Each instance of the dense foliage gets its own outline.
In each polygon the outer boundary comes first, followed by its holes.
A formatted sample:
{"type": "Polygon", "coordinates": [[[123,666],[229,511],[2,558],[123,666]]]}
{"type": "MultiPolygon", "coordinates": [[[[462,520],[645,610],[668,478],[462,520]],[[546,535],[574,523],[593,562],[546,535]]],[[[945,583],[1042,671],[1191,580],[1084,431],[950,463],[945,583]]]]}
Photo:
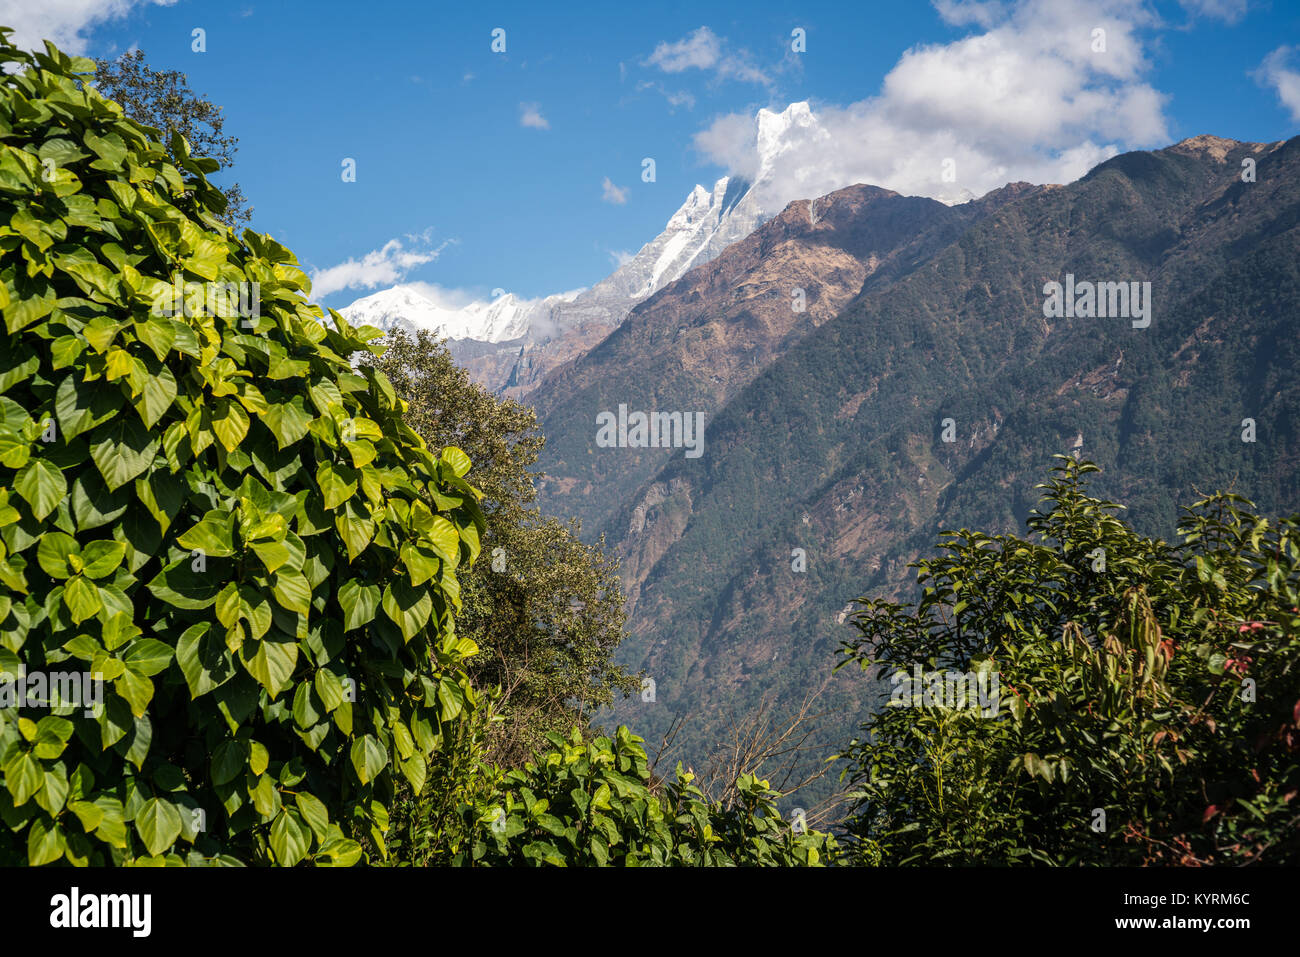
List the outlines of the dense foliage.
{"type": "Polygon", "coordinates": [[[0,665],[8,678],[70,673],[94,676],[77,703],[20,697],[0,706],[0,861],[104,863],[201,861],[350,863],[362,854],[360,837],[381,856],[395,776],[421,789],[432,757],[475,695],[461,665],[476,648],[454,632],[459,566],[477,556],[482,520],[463,451],[449,447],[437,458],[402,420],[400,402],[383,373],[348,363],[371,336],[305,302],[309,284],[288,249],[252,231],[237,237],[217,219],[225,198],[205,180],[215,161],[190,158],[183,136],[172,135],[173,164],[154,130],[137,124],[83,81],[94,64],[56,51],[28,55],[5,43],[0,87],[0,485],[0,665]]]}
{"type": "MultiPolygon", "coordinates": [[[[870,694],[889,698],[843,753],[856,800],[844,842],[782,817],[770,782],[744,772],[722,800],[710,801],[679,764],[671,781],[656,778],[637,735],[591,736],[590,715],[632,684],[612,660],[624,628],[614,564],[533,507],[533,467],[542,445],[531,412],[479,390],[428,337],[390,336],[390,351],[306,300],[311,287],[289,251],[267,236],[227,227],[227,198],[207,181],[219,164],[191,156],[187,139],[139,124],[88,82],[91,60],[17,51],[1,35],[0,116],[0,864],[290,864],[786,866],[832,863],[1294,863],[1300,846],[1300,519],[1264,520],[1245,499],[1222,493],[1194,503],[1174,545],[1143,535],[1085,488],[1095,465],[1064,459],[1026,536],[949,532],[940,556],[919,562],[920,602],[863,599],[842,653],[873,677],[870,694]],[[996,679],[992,710],[942,697],[942,682],[891,695],[894,676],[919,672],[996,679]]],[[[677,560],[696,560],[692,590],[649,597],[677,615],[668,697],[704,642],[710,588],[766,513],[724,494],[732,479],[773,500],[757,445],[721,461],[694,501],[720,496],[677,560]]],[[[906,459],[938,466],[916,440],[926,416],[898,399],[896,429],[866,432],[852,456],[883,471],[906,459]]],[[[791,523],[767,536],[784,570],[791,523]]],[[[839,461],[827,438],[805,439],[811,453],[839,461]]],[[[796,629],[815,654],[814,611],[796,629]]],[[[820,589],[850,573],[842,562],[815,580],[820,589]]],[[[756,692],[776,681],[742,665],[756,692]]],[[[724,417],[714,442],[742,428],[724,417]]],[[[782,434],[813,435],[792,418],[782,434]]],[[[757,626],[758,606],[735,619],[757,626]]],[[[889,521],[923,524],[904,510],[889,521]]]]}
{"type": "Polygon", "coordinates": [[[489,756],[510,767],[519,766],[547,742],[546,734],[567,734],[575,725],[586,727],[594,711],[640,685],[611,661],[623,635],[623,602],[616,567],[598,545],[583,544],[575,528],[542,516],[534,504],[536,474],[532,470],[543,444],[532,410],[509,399],[499,399],[470,380],[467,372],[455,364],[446,348],[423,331],[412,337],[398,330],[385,337],[386,352],[373,365],[388,376],[406,405],[404,421],[432,447],[457,446],[474,462],[467,477],[481,492],[485,523],[482,545],[484,558],[460,577],[462,608],[457,617],[458,633],[474,642],[481,651],[467,665],[477,687],[502,689],[495,721],[488,732],[489,756]]]}
{"type": "Polygon", "coordinates": [[[471,388],[425,340],[389,359],[409,404],[375,363],[352,358],[382,352],[373,329],[356,330],[305,301],[310,285],[287,248],[249,230],[237,238],[219,217],[227,201],[206,179],[218,163],[191,157],[186,139],[138,124],[85,80],[94,63],[55,50],[29,56],[4,41],[0,62],[17,67],[0,86],[0,485],[0,863],[48,864],[350,863],[388,859],[412,863],[816,863],[830,846],[825,836],[781,824],[764,782],[742,780],[735,807],[709,807],[685,777],[657,797],[637,738],[582,744],[582,732],[517,772],[498,769],[489,738],[495,725],[514,723],[517,748],[563,723],[567,730],[629,680],[608,663],[623,623],[612,565],[531,509],[532,418],[471,388]],[[494,535],[508,562],[462,589],[460,573],[479,556],[488,527],[468,475],[472,461],[453,438],[481,453],[494,535]],[[495,656],[478,673],[480,696],[464,666],[480,649],[456,627],[459,616],[495,656]],[[443,451],[436,457],[405,414],[443,451]],[[548,850],[536,827],[558,839],[548,850]]]}
{"type": "MultiPolygon", "coordinates": [[[[641,739],[620,726],[615,736],[587,740],[576,730],[566,739],[550,734],[551,747],[521,768],[499,773],[481,792],[486,799],[461,805],[452,864],[479,866],[813,866],[833,861],[838,847],[832,836],[809,828],[800,820],[783,821],[774,802],[778,795],[767,782],[745,774],[736,783],[736,799],[726,806],[709,802],[679,764],[672,782],[654,782],[641,739]]],[[[412,830],[412,845],[417,851],[417,862],[424,863],[438,846],[419,825],[412,830]]],[[[448,849],[446,819],[424,818],[435,822],[442,847],[448,849]]]]}
{"type": "Polygon", "coordinates": [[[1187,511],[1176,546],[1142,536],[1114,515],[1119,506],[1086,495],[1084,479],[1097,466],[1066,459],[1046,489],[1046,507],[1029,518],[1030,538],[949,532],[940,556],[917,563],[923,596],[916,606],[867,599],[853,619],[859,634],[843,648],[849,659],[888,683],[896,674],[984,672],[998,677],[998,708],[980,710],[908,685],[867,722],[846,755],[859,800],[850,825],[854,852],[899,863],[1206,864],[1280,863],[1300,860],[1300,522],[1262,519],[1239,497],[1221,494],[1199,501],[1187,511]]]}

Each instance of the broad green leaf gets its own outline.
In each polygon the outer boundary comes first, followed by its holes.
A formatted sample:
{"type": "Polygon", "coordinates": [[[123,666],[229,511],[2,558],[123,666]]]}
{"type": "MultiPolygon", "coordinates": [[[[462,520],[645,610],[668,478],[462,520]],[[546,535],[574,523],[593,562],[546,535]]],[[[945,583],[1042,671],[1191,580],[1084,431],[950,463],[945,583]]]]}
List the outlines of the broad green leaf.
{"type": "Polygon", "coordinates": [[[298,791],[295,795],[295,803],[302,817],[318,840],[323,842],[329,830],[329,815],[325,804],[315,796],[305,791],[298,791]]]}
{"type": "Polygon", "coordinates": [[[343,684],[335,674],[323,668],[317,671],[313,683],[317,694],[325,706],[328,712],[333,713],[345,700],[345,693],[343,684]]]}
{"type": "Polygon", "coordinates": [[[193,559],[187,557],[164,568],[148,585],[151,592],[163,601],[180,608],[191,610],[206,608],[215,602],[225,583],[218,576],[214,570],[195,571],[193,559]]]}
{"type": "Polygon", "coordinates": [[[43,785],[43,776],[40,764],[29,752],[18,751],[4,767],[6,782],[6,789],[14,806],[19,807],[28,801],[43,785]]]}
{"type": "Polygon", "coordinates": [[[282,800],[273,780],[270,775],[263,774],[258,779],[256,784],[250,792],[254,807],[263,819],[270,819],[278,813],[282,805],[282,800]]]}
{"type": "Polygon", "coordinates": [[[87,470],[77,478],[72,487],[71,503],[73,515],[77,523],[78,531],[85,531],[104,526],[119,519],[131,503],[129,491],[122,489],[110,493],[96,470],[87,470]]]}
{"type": "Polygon", "coordinates": [[[14,488],[18,493],[30,506],[34,517],[39,521],[44,520],[67,495],[67,483],[60,469],[49,460],[44,458],[35,458],[28,462],[18,473],[14,481],[14,488]]]}
{"type": "Polygon", "coordinates": [[[293,710],[294,718],[299,727],[305,730],[313,727],[320,722],[321,716],[316,709],[312,699],[312,685],[304,682],[298,685],[294,695],[293,710]]]}
{"type": "Polygon", "coordinates": [[[151,677],[166,669],[174,656],[174,650],[163,642],[150,638],[142,638],[133,642],[123,656],[123,660],[138,674],[151,677]]]}
{"type": "Polygon", "coordinates": [[[228,452],[233,451],[239,446],[248,432],[250,421],[248,413],[240,403],[227,397],[223,397],[217,400],[212,420],[212,428],[218,439],[228,452]]]}
{"type": "Polygon", "coordinates": [[[448,463],[456,476],[461,477],[467,474],[471,467],[471,461],[468,455],[456,446],[449,446],[443,449],[441,456],[442,460],[448,463]]]}
{"type": "Polygon", "coordinates": [[[160,372],[150,376],[146,380],[141,394],[135,403],[136,410],[145,426],[151,430],[171,406],[177,395],[177,384],[172,372],[164,365],[160,372]]]}
{"type": "Polygon", "coordinates": [[[355,740],[352,745],[350,753],[352,764],[362,784],[367,784],[374,780],[388,763],[388,754],[373,735],[367,734],[355,740]]]}
{"type": "Polygon", "coordinates": [[[348,473],[352,470],[340,470],[327,462],[322,464],[317,468],[316,479],[324,498],[324,505],[326,509],[334,510],[356,494],[357,484],[354,478],[349,478],[348,473]]]}
{"type": "Polygon", "coordinates": [[[427,777],[427,762],[424,756],[417,751],[408,758],[400,762],[400,770],[411,786],[416,795],[421,794],[427,777]]]}
{"type": "Polygon", "coordinates": [[[389,618],[397,624],[405,640],[410,641],[428,622],[434,605],[428,589],[414,587],[401,580],[396,580],[383,590],[382,607],[389,618]]]}
{"type": "Polygon", "coordinates": [[[293,672],[298,656],[298,645],[294,640],[273,635],[263,639],[245,641],[238,651],[241,662],[250,675],[264,687],[273,699],[291,685],[293,672]]]}
{"type": "Polygon", "coordinates": [[[144,715],[154,694],[155,690],[152,680],[126,667],[114,683],[114,689],[129,703],[133,715],[138,718],[144,715]]]}
{"type": "Polygon", "coordinates": [[[460,536],[455,526],[448,519],[441,515],[434,515],[432,521],[431,526],[427,534],[429,544],[438,555],[454,567],[459,563],[459,552],[460,536]]]}
{"type": "Polygon", "coordinates": [[[267,412],[261,416],[262,420],[276,437],[279,447],[282,449],[297,442],[307,435],[313,416],[306,411],[303,397],[298,395],[286,400],[272,401],[267,412]]]}
{"type": "Polygon", "coordinates": [[[158,798],[150,798],[135,816],[135,827],[149,852],[154,855],[160,854],[174,843],[181,834],[182,820],[180,811],[171,802],[158,798]]]}
{"type": "Polygon", "coordinates": [[[124,400],[119,388],[105,386],[103,382],[89,383],[79,382],[75,371],[64,378],[58,388],[55,401],[55,413],[61,433],[65,439],[70,439],[107,421],[120,413],[124,400]]]}
{"type": "Polygon", "coordinates": [[[200,622],[187,629],[178,640],[175,653],[176,660],[184,676],[192,698],[197,698],[219,687],[234,676],[233,659],[224,645],[212,631],[211,622],[200,622]]]}
{"type": "Polygon", "coordinates": [[[214,510],[208,512],[200,522],[177,538],[178,544],[187,549],[198,550],[211,557],[230,557],[234,555],[234,527],[235,517],[232,513],[222,510],[214,510]]]}
{"type": "Polygon", "coordinates": [[[57,823],[51,822],[42,817],[38,817],[32,823],[29,830],[27,845],[29,866],[39,866],[53,862],[62,857],[65,847],[65,838],[57,823]]]}
{"type": "Polygon", "coordinates": [[[115,490],[143,473],[151,465],[160,443],[159,437],[152,437],[139,420],[133,417],[124,417],[96,430],[91,445],[91,456],[103,477],[109,491],[115,490]]]}
{"type": "Polygon", "coordinates": [[[80,550],[75,539],[71,536],[61,532],[47,532],[41,539],[37,552],[38,565],[50,576],[57,579],[67,579],[80,570],[70,567],[69,560],[74,557],[80,557],[80,550]]]}
{"type": "Polygon", "coordinates": [[[298,812],[290,808],[283,808],[272,823],[270,834],[270,842],[277,861],[282,866],[293,866],[305,858],[310,847],[311,834],[298,812]]]}
{"type": "Polygon", "coordinates": [[[337,597],[344,614],[344,630],[348,631],[362,626],[373,620],[379,606],[381,595],[380,588],[376,585],[366,585],[355,579],[344,582],[338,593],[337,597]]]}
{"type": "Polygon", "coordinates": [[[289,549],[283,542],[267,541],[265,542],[254,542],[251,546],[254,552],[262,562],[268,573],[272,573],[286,564],[291,556],[289,549]]]}
{"type": "Polygon", "coordinates": [[[306,578],[300,573],[286,572],[274,575],[273,594],[280,607],[306,615],[311,611],[311,588],[306,578]]]}
{"type": "Polygon", "coordinates": [[[249,741],[249,768],[254,775],[261,775],[268,769],[270,757],[268,749],[257,741],[249,741]]]}
{"type": "Polygon", "coordinates": [[[84,563],[83,572],[88,578],[99,579],[107,577],[118,569],[126,552],[126,545],[118,541],[98,540],[87,544],[81,556],[84,563]]]}
{"type": "Polygon", "coordinates": [[[79,624],[97,614],[103,605],[97,587],[82,575],[76,575],[69,580],[63,594],[63,600],[71,614],[73,622],[79,624]]]}
{"type": "Polygon", "coordinates": [[[217,746],[212,756],[210,768],[210,776],[214,785],[223,785],[233,780],[244,771],[247,762],[246,747],[241,741],[227,740],[217,746]]]}
{"type": "Polygon", "coordinates": [[[368,546],[374,534],[374,522],[359,516],[354,513],[352,504],[348,504],[343,514],[338,515],[335,520],[335,525],[346,546],[349,562],[354,561],[368,546]]]}

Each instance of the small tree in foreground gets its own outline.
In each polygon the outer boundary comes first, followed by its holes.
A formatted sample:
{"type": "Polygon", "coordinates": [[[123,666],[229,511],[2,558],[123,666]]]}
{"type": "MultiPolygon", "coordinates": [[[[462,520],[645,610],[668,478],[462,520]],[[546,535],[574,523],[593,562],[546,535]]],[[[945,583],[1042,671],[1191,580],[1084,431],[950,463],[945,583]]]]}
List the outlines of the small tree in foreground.
{"type": "Polygon", "coordinates": [[[621,726],[614,736],[587,740],[576,728],[567,740],[551,734],[550,747],[520,769],[494,772],[479,783],[477,800],[462,804],[455,819],[425,804],[423,813],[415,815],[407,840],[415,863],[447,863],[465,866],[814,866],[833,862],[838,847],[832,836],[809,828],[803,818],[783,821],[775,803],[779,796],[766,781],[745,773],[735,783],[733,801],[726,807],[709,801],[679,764],[672,782],[653,782],[642,740],[621,726]]]}
{"type": "MultiPolygon", "coordinates": [[[[154,70],[147,63],[140,49],[127,51],[114,59],[96,58],[93,83],[104,98],[119,103],[127,117],[145,126],[164,131],[164,143],[169,142],[172,131],[181,134],[194,154],[215,159],[223,170],[231,169],[238,146],[238,138],[225,132],[223,110],[189,88],[186,74],[175,70],[154,70]]],[[[249,225],[252,213],[239,183],[234,182],[222,190],[227,202],[226,208],[217,214],[232,229],[249,225]]],[[[179,164],[181,157],[172,154],[172,161],[179,164]]]]}
{"type": "Polygon", "coordinates": [[[1175,545],[1143,537],[1114,515],[1122,507],[1087,496],[1083,479],[1098,467],[1066,458],[1046,487],[1045,506],[1029,518],[1029,537],[990,536],[964,530],[946,534],[941,556],[917,563],[922,599],[914,606],[862,598],[854,622],[859,633],[841,651],[885,686],[891,701],[868,720],[845,754],[858,801],[849,826],[854,854],[888,863],[1214,864],[1295,863],[1300,851],[1300,521],[1259,518],[1238,496],[1220,493],[1189,508],[1175,545]]]}
{"type": "Polygon", "coordinates": [[[566,734],[576,725],[587,727],[595,710],[640,686],[612,660],[623,635],[624,609],[616,563],[596,545],[582,543],[576,527],[542,516],[534,503],[537,474],[533,470],[544,443],[532,410],[514,401],[493,396],[456,365],[446,347],[423,330],[413,337],[399,330],[385,336],[386,352],[365,360],[387,376],[406,405],[404,420],[434,448],[453,445],[466,451],[474,465],[466,477],[481,491],[485,518],[484,559],[461,576],[462,609],[457,618],[458,633],[474,641],[481,651],[467,665],[477,688],[501,688],[496,714],[485,738],[491,760],[516,768],[547,744],[546,734],[566,734]]]}

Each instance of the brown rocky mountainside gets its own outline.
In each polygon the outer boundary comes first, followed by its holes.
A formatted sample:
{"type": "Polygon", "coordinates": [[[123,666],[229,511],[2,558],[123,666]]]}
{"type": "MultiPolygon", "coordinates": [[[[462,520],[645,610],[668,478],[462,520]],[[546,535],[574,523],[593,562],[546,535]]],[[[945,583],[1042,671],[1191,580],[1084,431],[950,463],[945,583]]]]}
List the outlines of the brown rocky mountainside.
{"type": "Polygon", "coordinates": [[[706,420],[802,338],[838,314],[873,276],[898,276],[953,239],[973,221],[1035,187],[1016,183],[978,202],[955,207],[870,186],[852,186],[814,200],[795,202],[753,233],[639,305],[607,339],[553,371],[531,397],[548,439],[548,472],[554,474],[565,506],[589,525],[603,523],[622,502],[612,489],[631,491],[670,459],[672,448],[622,449],[618,455],[595,455],[590,447],[598,413],[618,409],[703,412],[706,420]]]}

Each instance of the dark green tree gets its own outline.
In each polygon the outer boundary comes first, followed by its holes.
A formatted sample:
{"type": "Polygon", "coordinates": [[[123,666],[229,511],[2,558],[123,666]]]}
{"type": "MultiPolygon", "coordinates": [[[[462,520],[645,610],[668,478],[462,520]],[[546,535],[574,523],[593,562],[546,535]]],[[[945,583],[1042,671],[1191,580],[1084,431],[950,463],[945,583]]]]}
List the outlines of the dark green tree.
{"type": "MultiPolygon", "coordinates": [[[[186,140],[193,154],[218,160],[221,170],[231,170],[238,147],[238,138],[225,132],[223,109],[189,87],[186,74],[175,70],[154,70],[145,61],[143,50],[129,50],[114,59],[96,58],[93,82],[103,97],[119,102],[128,117],[143,125],[159,129],[165,134],[163,142],[168,143],[172,131],[179,132],[186,140]]],[[[222,189],[228,206],[217,214],[222,221],[236,229],[250,224],[252,211],[239,183],[234,182],[222,189]]]]}
{"type": "Polygon", "coordinates": [[[859,634],[841,650],[877,680],[889,702],[869,719],[845,754],[858,799],[850,825],[856,852],[888,863],[1214,864],[1295,863],[1300,856],[1300,519],[1262,519],[1240,498],[1225,493],[1197,501],[1186,513],[1176,545],[1141,536],[1115,515],[1121,506],[1086,495],[1084,479],[1098,467],[1066,459],[1047,486],[1044,507],[1030,516],[1028,538],[948,532],[939,555],[916,564],[922,596],[915,606],[865,598],[854,620],[859,634]],[[969,674],[996,692],[977,705],[954,694],[969,674]]]}
{"type": "Polygon", "coordinates": [[[406,404],[404,419],[434,449],[450,445],[463,449],[474,463],[469,479],[482,491],[487,530],[483,542],[483,560],[463,576],[458,632],[474,641],[481,650],[470,664],[472,677],[481,688],[500,687],[499,718],[489,735],[491,757],[513,768],[546,744],[546,734],[567,735],[575,723],[586,728],[592,712],[638,686],[636,680],[611,661],[623,636],[624,614],[616,566],[598,544],[590,547],[579,540],[577,526],[542,516],[534,503],[537,473],[532,470],[544,443],[532,410],[512,400],[501,400],[470,380],[467,372],[455,364],[445,346],[423,331],[414,336],[398,331],[386,336],[387,351],[376,362],[406,404]]]}

